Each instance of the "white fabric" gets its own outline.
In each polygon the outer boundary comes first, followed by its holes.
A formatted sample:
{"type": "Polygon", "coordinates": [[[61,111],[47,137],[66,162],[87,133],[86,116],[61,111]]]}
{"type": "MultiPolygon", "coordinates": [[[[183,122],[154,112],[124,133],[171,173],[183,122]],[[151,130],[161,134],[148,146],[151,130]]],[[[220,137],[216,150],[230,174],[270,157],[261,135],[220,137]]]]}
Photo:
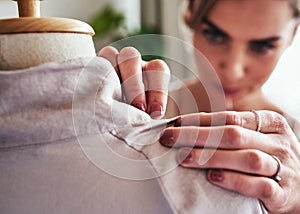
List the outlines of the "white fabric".
{"type": "Polygon", "coordinates": [[[83,213],[172,213],[264,213],[265,211],[258,200],[246,197],[210,184],[206,179],[205,171],[187,169],[177,166],[175,158],[176,150],[161,146],[157,141],[163,126],[154,126],[167,121],[152,121],[147,114],[121,102],[121,89],[118,78],[108,62],[100,58],[79,59],[63,63],[50,63],[29,69],[12,72],[0,72],[0,113],[1,117],[0,128],[0,191],[4,193],[0,197],[1,213],[83,213]]]}
{"type": "Polygon", "coordinates": [[[35,66],[49,62],[61,62],[69,59],[73,59],[81,57],[92,57],[96,56],[96,53],[91,35],[86,34],[72,33],[22,33],[18,34],[0,34],[0,70],[16,70],[35,66]]]}

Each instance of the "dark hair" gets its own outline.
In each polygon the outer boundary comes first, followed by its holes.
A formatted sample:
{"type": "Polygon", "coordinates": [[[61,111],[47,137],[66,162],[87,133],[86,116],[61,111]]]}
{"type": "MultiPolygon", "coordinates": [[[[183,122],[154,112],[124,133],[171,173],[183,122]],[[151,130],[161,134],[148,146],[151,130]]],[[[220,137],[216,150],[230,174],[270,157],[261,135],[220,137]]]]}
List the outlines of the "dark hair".
{"type": "MultiPolygon", "coordinates": [[[[200,23],[202,22],[202,21],[207,15],[217,1],[218,0],[188,0],[188,7],[184,17],[185,22],[189,27],[194,28],[200,23]]],[[[288,1],[290,5],[293,10],[293,16],[298,20],[298,24],[299,24],[300,14],[300,0],[285,0],[283,1],[288,1]]]]}
{"type": "Polygon", "coordinates": [[[294,17],[299,20],[300,16],[300,0],[288,0],[294,12],[294,17]]]}
{"type": "Polygon", "coordinates": [[[216,2],[218,0],[189,0],[188,2],[188,6],[184,19],[186,23],[189,27],[194,28],[197,24],[202,22],[203,18],[205,18],[209,12],[216,2]]]}

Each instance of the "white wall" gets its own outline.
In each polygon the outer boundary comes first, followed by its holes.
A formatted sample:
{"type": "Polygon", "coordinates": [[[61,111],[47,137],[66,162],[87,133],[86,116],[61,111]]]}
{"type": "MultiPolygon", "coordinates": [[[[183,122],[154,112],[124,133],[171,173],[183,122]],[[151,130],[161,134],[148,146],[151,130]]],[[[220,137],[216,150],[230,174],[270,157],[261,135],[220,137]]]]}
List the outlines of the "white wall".
{"type": "Polygon", "coordinates": [[[274,72],[271,77],[267,83],[264,87],[264,91],[267,95],[274,103],[278,105],[291,114],[291,116],[296,117],[300,120],[300,29],[299,27],[298,32],[292,45],[284,54],[274,72]]]}
{"type": "Polygon", "coordinates": [[[5,18],[18,17],[17,9],[17,5],[16,2],[12,1],[7,1],[9,0],[5,1],[4,0],[0,1],[0,18],[5,18]]]}
{"type": "MultiPolygon", "coordinates": [[[[109,3],[115,7],[118,10],[123,12],[125,16],[126,20],[125,22],[128,29],[130,30],[135,29],[140,27],[140,0],[45,0],[41,2],[41,17],[62,17],[73,18],[81,20],[86,22],[98,11],[104,6],[109,3]]],[[[0,0],[0,18],[5,18],[18,17],[17,8],[17,4],[15,1],[7,0],[0,0]]]]}

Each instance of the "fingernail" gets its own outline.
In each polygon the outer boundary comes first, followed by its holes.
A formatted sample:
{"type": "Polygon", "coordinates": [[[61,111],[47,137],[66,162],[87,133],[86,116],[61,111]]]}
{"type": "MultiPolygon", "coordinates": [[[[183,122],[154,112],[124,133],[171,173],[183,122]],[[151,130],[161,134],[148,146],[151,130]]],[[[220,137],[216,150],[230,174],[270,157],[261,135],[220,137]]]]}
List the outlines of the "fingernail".
{"type": "Polygon", "coordinates": [[[208,175],[209,180],[216,182],[220,182],[224,180],[223,171],[221,170],[209,170],[208,175]]]}
{"type": "Polygon", "coordinates": [[[181,116],[177,118],[174,125],[176,127],[180,127],[181,126],[182,118],[181,116]]]}
{"type": "Polygon", "coordinates": [[[171,131],[166,131],[168,130],[164,131],[159,140],[160,143],[166,146],[172,146],[174,143],[174,139],[173,132],[171,131]]]}
{"type": "Polygon", "coordinates": [[[154,104],[150,107],[150,111],[149,113],[152,118],[157,118],[163,115],[163,108],[161,104],[154,104]]]}
{"type": "Polygon", "coordinates": [[[191,149],[180,149],[178,152],[177,161],[178,159],[179,164],[187,164],[193,162],[193,158],[192,151],[191,149]]]}
{"type": "Polygon", "coordinates": [[[141,103],[136,103],[132,104],[133,106],[145,112],[146,112],[146,108],[145,104],[141,103]]]}

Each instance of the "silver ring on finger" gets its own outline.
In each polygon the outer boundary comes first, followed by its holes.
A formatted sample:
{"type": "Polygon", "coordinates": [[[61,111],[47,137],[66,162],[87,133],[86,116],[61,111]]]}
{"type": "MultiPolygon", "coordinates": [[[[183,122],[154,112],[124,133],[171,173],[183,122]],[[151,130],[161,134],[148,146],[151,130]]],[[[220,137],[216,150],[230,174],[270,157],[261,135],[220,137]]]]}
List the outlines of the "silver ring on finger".
{"type": "Polygon", "coordinates": [[[271,155],[273,158],[277,163],[277,170],[274,175],[270,177],[272,179],[276,182],[278,183],[279,182],[282,180],[280,176],[282,165],[282,164],[278,157],[273,155],[271,155]]]}
{"type": "Polygon", "coordinates": [[[251,110],[251,111],[255,116],[256,121],[257,125],[257,127],[255,131],[260,132],[261,130],[262,124],[262,120],[260,114],[255,110],[251,110]]]}

